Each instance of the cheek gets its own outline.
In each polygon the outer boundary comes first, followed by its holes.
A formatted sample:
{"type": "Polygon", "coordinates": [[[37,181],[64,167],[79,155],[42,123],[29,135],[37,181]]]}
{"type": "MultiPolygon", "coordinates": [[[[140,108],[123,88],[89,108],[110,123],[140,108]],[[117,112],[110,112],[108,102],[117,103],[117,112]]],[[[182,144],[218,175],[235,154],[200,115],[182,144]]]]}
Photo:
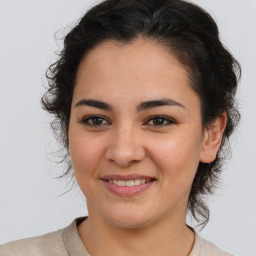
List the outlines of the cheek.
{"type": "Polygon", "coordinates": [[[101,141],[93,136],[87,136],[86,137],[84,133],[79,133],[79,131],[75,132],[71,132],[70,134],[72,134],[69,138],[69,149],[72,161],[74,172],[78,182],[79,184],[81,177],[87,176],[91,176],[96,174],[97,166],[99,162],[99,160],[104,151],[102,145],[102,141],[101,141]]]}
{"type": "Polygon", "coordinates": [[[153,146],[152,156],[160,169],[162,175],[166,177],[172,181],[181,182],[186,181],[190,182],[193,178],[195,174],[199,162],[200,152],[200,139],[195,136],[189,136],[185,133],[180,135],[170,136],[161,142],[153,142],[154,148],[153,146]]]}

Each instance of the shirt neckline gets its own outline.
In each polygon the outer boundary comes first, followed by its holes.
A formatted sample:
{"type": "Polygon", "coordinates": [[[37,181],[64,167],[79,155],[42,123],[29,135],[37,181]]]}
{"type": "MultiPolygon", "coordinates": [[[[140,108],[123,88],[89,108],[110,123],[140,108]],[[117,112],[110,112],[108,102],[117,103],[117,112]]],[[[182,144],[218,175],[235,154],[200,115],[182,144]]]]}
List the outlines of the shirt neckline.
{"type": "Polygon", "coordinates": [[[78,225],[88,217],[80,217],[78,218],[77,218],[68,226],[63,230],[63,237],[64,243],[66,250],[70,256],[91,256],[88,252],[80,237],[78,233],[77,226],[78,225]]]}
{"type": "MultiPolygon", "coordinates": [[[[87,250],[80,237],[78,233],[77,226],[78,225],[86,219],[87,219],[87,216],[83,216],[85,217],[80,217],[75,219],[72,223],[63,230],[63,237],[64,243],[66,250],[70,256],[91,256],[87,250]]],[[[195,236],[195,239],[193,247],[191,252],[188,256],[198,256],[200,252],[201,244],[201,240],[199,236],[192,227],[188,227],[194,232],[195,236]]]]}

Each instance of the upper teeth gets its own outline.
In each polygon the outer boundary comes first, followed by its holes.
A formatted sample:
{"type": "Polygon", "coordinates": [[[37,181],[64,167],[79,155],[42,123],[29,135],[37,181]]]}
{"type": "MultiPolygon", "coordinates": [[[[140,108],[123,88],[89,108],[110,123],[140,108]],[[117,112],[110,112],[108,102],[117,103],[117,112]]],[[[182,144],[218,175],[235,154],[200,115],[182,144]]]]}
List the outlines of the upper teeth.
{"type": "Polygon", "coordinates": [[[136,186],[142,184],[146,184],[144,183],[149,182],[149,180],[141,179],[137,179],[135,180],[130,180],[126,181],[120,180],[109,180],[109,182],[114,184],[118,186],[136,186]]]}

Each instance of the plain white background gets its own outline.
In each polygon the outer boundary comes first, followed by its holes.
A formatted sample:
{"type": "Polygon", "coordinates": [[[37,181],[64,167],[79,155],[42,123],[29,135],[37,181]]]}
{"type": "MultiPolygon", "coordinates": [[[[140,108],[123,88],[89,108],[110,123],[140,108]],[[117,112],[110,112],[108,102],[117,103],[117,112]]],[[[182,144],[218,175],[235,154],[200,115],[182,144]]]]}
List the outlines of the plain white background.
{"type": "MultiPolygon", "coordinates": [[[[68,188],[65,184],[65,180],[59,181],[53,178],[63,167],[53,162],[58,159],[52,153],[58,146],[49,128],[50,118],[40,107],[40,97],[44,91],[43,84],[47,84],[44,73],[48,66],[55,60],[54,53],[61,45],[61,41],[55,42],[54,33],[62,28],[71,26],[96,1],[80,0],[73,1],[63,0],[13,0],[5,1],[1,0],[0,7],[0,137],[0,244],[13,240],[38,235],[58,229],[67,225],[76,217],[87,214],[84,198],[78,189],[61,197],[57,197],[68,188]]],[[[210,12],[216,20],[219,27],[222,40],[242,65],[243,74],[239,89],[238,96],[242,118],[239,128],[232,140],[233,154],[223,173],[221,183],[215,195],[208,200],[211,212],[210,222],[200,234],[223,249],[235,255],[242,256],[256,256],[256,250],[256,202],[255,169],[256,117],[255,113],[256,107],[255,65],[256,53],[256,0],[193,0],[210,12]]]]}

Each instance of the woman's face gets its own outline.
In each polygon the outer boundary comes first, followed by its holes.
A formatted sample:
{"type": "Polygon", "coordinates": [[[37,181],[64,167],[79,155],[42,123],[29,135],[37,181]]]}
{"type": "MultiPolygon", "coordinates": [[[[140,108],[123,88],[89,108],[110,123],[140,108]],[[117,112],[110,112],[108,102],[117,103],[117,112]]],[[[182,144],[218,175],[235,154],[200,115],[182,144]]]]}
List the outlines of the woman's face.
{"type": "Polygon", "coordinates": [[[200,102],[198,97],[191,87],[187,72],[181,63],[164,48],[148,40],[137,39],[129,44],[122,44],[115,41],[106,41],[96,47],[88,53],[79,66],[73,97],[69,130],[69,148],[75,175],[78,183],[87,200],[89,214],[99,220],[103,220],[120,227],[141,227],[163,219],[176,217],[181,219],[185,217],[189,193],[199,162],[203,157],[203,150],[204,138],[201,125],[200,102]]]}

